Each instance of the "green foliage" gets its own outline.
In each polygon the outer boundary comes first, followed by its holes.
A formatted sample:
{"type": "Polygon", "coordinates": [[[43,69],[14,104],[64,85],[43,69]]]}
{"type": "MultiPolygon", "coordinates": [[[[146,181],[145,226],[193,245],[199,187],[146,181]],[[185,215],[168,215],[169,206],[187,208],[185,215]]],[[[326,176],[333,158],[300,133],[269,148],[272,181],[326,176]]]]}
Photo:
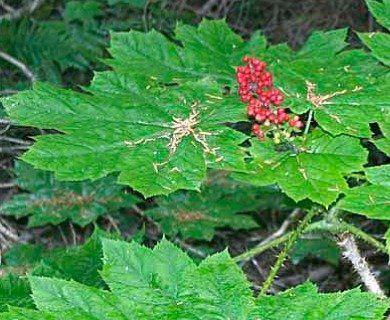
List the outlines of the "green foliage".
{"type": "Polygon", "coordinates": [[[39,264],[36,265],[31,272],[33,275],[49,277],[54,277],[69,280],[74,280],[83,284],[103,288],[105,286],[99,272],[102,266],[102,245],[100,237],[103,234],[98,229],[83,246],[77,246],[64,249],[57,249],[45,254],[39,264]]]}
{"type": "Polygon", "coordinates": [[[175,40],[181,41],[180,47],[155,31],[147,33],[113,33],[111,51],[113,58],[105,61],[114,71],[97,73],[90,87],[86,88],[93,96],[58,89],[38,83],[33,90],[4,100],[9,115],[22,124],[56,129],[66,134],[36,137],[37,142],[22,158],[42,169],[55,171],[59,179],[68,180],[97,179],[111,172],[120,171],[119,182],[130,186],[147,196],[170,193],[179,189],[199,190],[201,182],[205,179],[206,168],[224,169],[239,172],[233,176],[257,185],[277,183],[288,196],[298,202],[306,198],[327,206],[336,200],[341,193],[348,188],[344,176],[362,169],[367,154],[355,138],[344,136],[333,137],[317,129],[284,151],[267,144],[254,143],[248,150],[254,160],[247,166],[244,160],[247,156],[240,144],[247,139],[245,135],[224,125],[246,119],[245,111],[234,92],[235,85],[234,70],[243,55],[262,50],[272,63],[271,67],[291,109],[299,113],[311,111],[320,127],[332,134],[347,134],[359,137],[370,137],[369,121],[383,121],[382,109],[388,96],[387,83],[377,83],[375,79],[386,72],[375,60],[361,50],[350,50],[339,53],[345,46],[346,30],[314,33],[299,53],[282,46],[266,48],[264,39],[256,33],[247,44],[229,29],[223,21],[203,21],[198,28],[178,24],[175,40]],[[226,86],[230,87],[230,93],[226,91],[226,86]]]}
{"type": "Polygon", "coordinates": [[[360,49],[350,50],[344,50],[346,45],[347,29],[326,32],[314,32],[300,51],[296,52],[280,48],[280,46],[272,47],[264,53],[271,63],[270,68],[274,73],[276,86],[280,87],[285,96],[285,103],[295,112],[300,114],[309,111],[313,112],[314,119],[322,129],[333,135],[345,134],[360,137],[371,137],[371,132],[368,123],[382,120],[382,112],[381,108],[387,106],[389,84],[376,80],[385,74],[386,70],[382,67],[371,56],[360,49]]]}
{"type": "MultiPolygon", "coordinates": [[[[363,42],[371,51],[373,56],[389,68],[390,66],[390,34],[383,32],[375,32],[371,33],[359,33],[359,37],[363,42]]],[[[379,24],[381,24],[386,29],[390,30],[390,1],[388,0],[381,1],[373,0],[365,0],[371,12],[379,24]]],[[[375,140],[375,145],[382,151],[389,155],[390,155],[390,109],[388,103],[383,108],[383,118],[380,122],[380,127],[382,132],[385,137],[384,139],[375,140]]],[[[386,77],[385,77],[380,80],[385,84],[385,90],[388,102],[390,89],[390,77],[388,72],[386,77]]]]}
{"type": "Polygon", "coordinates": [[[339,248],[334,241],[328,239],[318,238],[309,239],[298,239],[294,246],[289,254],[292,262],[295,264],[299,263],[307,257],[315,257],[323,260],[333,265],[338,265],[340,256],[340,252],[339,248]]]}
{"type": "MultiPolygon", "coordinates": [[[[388,33],[380,32],[369,33],[371,34],[363,33],[359,33],[359,36],[365,45],[367,45],[372,52],[374,57],[376,58],[386,65],[390,67],[390,37],[388,33]]],[[[386,29],[390,30],[390,0],[385,0],[381,2],[375,0],[365,0],[371,12],[379,24],[383,25],[386,29]]]]}
{"type": "Polygon", "coordinates": [[[1,277],[0,282],[0,319],[3,312],[7,311],[7,306],[9,305],[18,307],[33,308],[34,304],[32,299],[30,295],[31,291],[29,283],[27,278],[23,278],[16,276],[12,274],[10,274],[1,277]]]}
{"type": "MultiPolygon", "coordinates": [[[[118,182],[131,187],[146,196],[169,195],[155,198],[156,207],[145,210],[145,214],[157,222],[164,233],[170,236],[211,240],[217,227],[250,228],[258,226],[251,216],[243,214],[265,204],[262,194],[269,203],[269,194],[286,206],[282,192],[296,202],[317,203],[327,208],[334,204],[336,208],[389,221],[390,177],[389,165],[368,168],[368,152],[361,143],[361,138],[372,139],[372,123],[378,124],[381,131],[373,142],[383,152],[390,154],[389,63],[387,34],[359,35],[372,52],[347,48],[347,29],[313,33],[300,51],[293,51],[285,44],[269,47],[261,33],[255,33],[247,43],[230,30],[224,21],[203,21],[197,28],[180,23],[169,38],[158,32],[113,32],[109,59],[103,60],[109,71],[97,72],[91,84],[80,93],[37,82],[31,90],[2,100],[11,119],[21,125],[54,130],[54,134],[35,137],[36,143],[22,158],[37,168],[55,172],[49,174],[18,162],[16,183],[29,193],[17,195],[0,209],[17,217],[29,216],[29,226],[59,223],[67,219],[84,226],[106,212],[113,212],[137,202],[136,198],[123,193],[123,188],[116,185],[112,174],[119,173],[118,182]],[[293,139],[281,144],[268,140],[260,142],[250,137],[242,122],[248,121],[244,104],[238,99],[235,71],[243,56],[250,54],[266,60],[275,76],[275,85],[285,96],[284,106],[309,121],[301,134],[293,133],[293,139]],[[205,182],[209,169],[216,169],[250,185],[205,182]],[[367,180],[350,179],[364,173],[367,180]]],[[[0,282],[0,294],[8,293],[0,309],[7,303],[13,306],[1,317],[5,319],[263,319],[382,319],[389,304],[357,289],[341,293],[321,294],[314,285],[307,283],[278,295],[255,298],[243,273],[226,251],[208,257],[198,265],[165,238],[152,249],[133,243],[98,238],[96,233],[85,246],[46,253],[37,246],[20,246],[7,253],[5,260],[10,269],[26,263],[31,268],[29,281],[37,310],[21,309],[16,306],[31,308],[30,287],[22,278],[4,279],[0,282]]],[[[24,23],[31,36],[32,46],[42,35],[64,35],[64,41],[48,56],[36,49],[38,70],[42,78],[54,78],[68,68],[86,69],[101,58],[105,44],[98,20],[104,14],[98,1],[69,1],[61,21],[34,22],[22,21],[15,31],[24,23]],[[40,66],[47,61],[48,72],[40,66]]],[[[296,263],[312,252],[332,263],[337,264],[338,250],[328,242],[299,240],[290,254],[296,263]]],[[[366,0],[377,20],[388,28],[389,1],[366,0]]],[[[145,1],[108,0],[108,4],[143,8],[145,1]]],[[[302,230],[298,228],[287,241],[285,255],[302,230]]],[[[337,227],[330,219],[319,221],[333,231],[337,227]]],[[[283,262],[280,258],[271,273],[275,274],[283,262]]],[[[34,66],[27,52],[24,60],[34,66]]],[[[377,241],[366,236],[366,240],[375,245],[377,241]]],[[[385,236],[389,247],[389,231],[385,236]]]]}
{"type": "Polygon", "coordinates": [[[14,245],[11,249],[7,250],[4,256],[4,265],[11,267],[23,267],[30,266],[34,265],[41,260],[43,253],[44,249],[42,245],[22,244],[14,245]]]}
{"type": "Polygon", "coordinates": [[[390,165],[384,165],[382,166],[366,168],[367,178],[371,185],[363,185],[346,191],[346,197],[341,200],[338,204],[339,208],[355,213],[362,214],[370,218],[379,219],[390,220],[390,186],[389,182],[390,174],[390,165]]]}
{"type": "Polygon", "coordinates": [[[74,68],[84,70],[90,69],[91,64],[96,64],[103,55],[104,49],[107,45],[106,37],[105,33],[95,18],[103,14],[98,3],[94,1],[88,1],[84,3],[79,1],[71,1],[66,4],[63,12],[64,20],[48,20],[26,19],[6,21],[0,21],[0,27],[3,36],[0,39],[0,46],[4,51],[20,60],[30,67],[35,75],[40,79],[46,79],[53,83],[62,84],[61,73],[70,68],[74,68]]]}
{"type": "Polygon", "coordinates": [[[366,293],[362,293],[357,289],[352,290],[340,293],[326,294],[317,293],[317,289],[313,284],[307,283],[298,287],[286,291],[276,296],[269,296],[263,297],[256,302],[259,308],[258,316],[265,320],[277,320],[284,319],[289,320],[322,319],[326,320],[347,319],[382,319],[384,311],[387,308],[386,303],[378,304],[378,300],[372,295],[366,293]]]}
{"type": "Polygon", "coordinates": [[[16,306],[22,306],[28,308],[33,308],[34,306],[30,296],[31,292],[30,285],[27,279],[23,274],[26,273],[37,276],[52,277],[69,280],[73,280],[86,285],[101,288],[107,288],[99,272],[103,265],[102,260],[103,254],[100,236],[110,236],[97,229],[90,238],[84,245],[71,247],[66,249],[60,248],[54,249],[48,252],[44,252],[41,246],[25,245],[16,246],[7,251],[4,258],[4,262],[2,272],[7,275],[0,280],[0,312],[7,311],[7,305],[16,306]],[[12,275],[14,273],[22,274],[21,276],[12,275]]]}
{"type": "Polygon", "coordinates": [[[222,180],[218,180],[218,176],[214,175],[209,178],[210,182],[201,188],[201,192],[189,192],[175,193],[166,197],[160,197],[156,198],[157,207],[149,209],[144,213],[155,221],[157,221],[163,233],[171,236],[180,233],[181,237],[186,238],[191,238],[211,241],[215,233],[215,228],[228,226],[234,229],[248,229],[257,227],[257,224],[251,216],[237,213],[253,211],[261,205],[257,198],[261,198],[263,191],[271,194],[277,197],[277,192],[269,192],[271,189],[261,188],[255,189],[252,187],[222,180]]]}
{"type": "Polygon", "coordinates": [[[333,137],[318,129],[294,147],[283,151],[276,150],[272,142],[261,142],[253,141],[250,150],[254,160],[249,164],[247,173],[235,173],[234,178],[256,185],[266,185],[277,183],[288,196],[297,201],[307,198],[313,201],[327,206],[336,200],[341,192],[347,190],[348,186],[343,176],[363,169],[363,165],[366,161],[367,153],[360,145],[358,140],[344,135],[333,137]]]}
{"type": "Polygon", "coordinates": [[[147,0],[108,0],[108,3],[109,5],[124,4],[141,8],[143,8],[147,5],[149,1],[147,0]]]}
{"type": "Polygon", "coordinates": [[[110,291],[87,286],[73,281],[33,276],[28,277],[32,288],[34,302],[40,311],[16,308],[10,308],[9,312],[2,314],[2,319],[114,319],[135,319],[139,320],[155,318],[168,319],[221,319],[254,320],[260,317],[265,320],[280,319],[307,319],[308,315],[317,319],[381,319],[388,305],[371,294],[361,292],[357,289],[337,294],[318,294],[314,285],[308,283],[273,297],[254,298],[250,289],[250,285],[240,269],[229,256],[226,251],[206,258],[198,266],[191,261],[188,256],[166,240],[163,240],[152,250],[135,243],[128,243],[103,239],[104,263],[102,276],[109,287],[110,291]]]}
{"type": "Polygon", "coordinates": [[[121,208],[135,204],[138,200],[137,198],[124,192],[123,187],[116,185],[114,177],[108,177],[92,182],[88,181],[80,182],[60,182],[56,181],[51,173],[34,169],[29,165],[18,161],[15,165],[15,171],[19,177],[14,181],[21,188],[30,192],[16,195],[10,200],[0,206],[0,210],[6,215],[11,215],[19,218],[29,216],[29,227],[44,225],[49,223],[56,224],[60,223],[68,219],[77,224],[83,226],[95,220],[103,214],[116,212],[121,208]]]}
{"type": "MultiPolygon", "coordinates": [[[[243,170],[245,152],[238,145],[245,140],[246,136],[221,124],[221,122],[235,122],[246,118],[236,95],[223,96],[222,89],[213,79],[228,85],[233,80],[234,67],[238,62],[237,53],[240,48],[242,53],[249,51],[242,40],[223,23],[204,21],[198,31],[194,30],[190,33],[200,41],[207,42],[207,47],[201,43],[194,44],[194,39],[177,38],[183,42],[184,48],[175,45],[154,31],[146,34],[135,32],[113,34],[111,52],[115,59],[106,61],[116,71],[98,73],[89,89],[93,96],[67,91],[37,83],[35,89],[4,100],[9,113],[21,124],[57,129],[67,134],[36,137],[37,144],[22,158],[40,168],[56,171],[57,178],[68,180],[95,179],[114,171],[120,171],[119,182],[129,185],[147,196],[170,193],[178,189],[199,189],[200,184],[205,177],[206,167],[222,169],[243,170]],[[228,60],[224,64],[225,69],[219,64],[215,67],[204,51],[228,60]],[[198,46],[199,59],[193,60],[193,45],[198,46]],[[225,35],[226,42],[221,46],[215,34],[225,35]]],[[[181,29],[186,27],[178,25],[177,33],[181,36],[181,29]]]]}

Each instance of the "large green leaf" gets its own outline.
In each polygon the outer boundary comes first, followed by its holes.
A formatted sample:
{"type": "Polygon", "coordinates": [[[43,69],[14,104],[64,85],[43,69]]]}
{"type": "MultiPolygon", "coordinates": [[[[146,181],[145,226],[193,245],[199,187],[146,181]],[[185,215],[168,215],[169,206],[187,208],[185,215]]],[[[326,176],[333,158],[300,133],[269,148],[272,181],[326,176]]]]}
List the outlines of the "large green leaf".
{"type": "MultiPolygon", "coordinates": [[[[248,212],[261,206],[259,199],[266,191],[271,191],[264,188],[253,188],[253,186],[246,186],[231,182],[223,184],[223,181],[213,181],[217,176],[211,176],[208,184],[202,188],[200,193],[197,192],[175,193],[166,197],[158,197],[156,200],[157,207],[149,209],[144,213],[158,223],[163,232],[168,235],[175,235],[179,233],[183,238],[192,238],[211,241],[215,233],[215,228],[222,227],[230,227],[234,229],[249,229],[259,226],[251,216],[237,213],[244,212],[248,212]]],[[[272,194],[278,196],[277,191],[272,194]]]]}
{"type": "Polygon", "coordinates": [[[155,31],[146,34],[137,32],[113,34],[111,52],[114,58],[106,61],[115,70],[97,74],[89,90],[93,96],[58,89],[42,84],[36,84],[34,90],[9,98],[4,101],[9,114],[21,124],[56,129],[66,134],[36,137],[37,143],[22,158],[42,169],[55,171],[58,178],[69,180],[95,179],[116,171],[120,171],[119,182],[130,186],[146,195],[167,194],[181,188],[197,190],[205,176],[206,164],[213,168],[241,170],[244,166],[244,151],[237,146],[245,140],[245,135],[222,125],[226,122],[234,122],[246,119],[245,111],[236,94],[224,95],[222,83],[229,86],[234,80],[234,67],[239,61],[238,49],[242,47],[243,52],[251,51],[253,46],[248,46],[222,22],[205,21],[186,38],[181,30],[188,27],[179,25],[177,31],[184,48],[173,43],[155,31]],[[228,70],[216,68],[208,57],[219,53],[228,70]],[[226,36],[226,42],[222,47],[215,37],[216,33],[226,36]],[[195,61],[191,58],[196,50],[202,50],[202,56],[195,61]]]}
{"type": "Polygon", "coordinates": [[[367,320],[372,319],[382,319],[383,314],[386,309],[386,303],[378,304],[378,300],[372,295],[366,293],[362,293],[357,289],[352,290],[340,293],[326,294],[317,293],[317,289],[312,283],[306,283],[302,285],[284,292],[276,296],[271,296],[261,297],[257,302],[259,309],[258,315],[261,319],[268,320],[304,320],[308,319],[323,320],[342,320],[363,319],[367,320]]]}
{"type": "Polygon", "coordinates": [[[10,200],[0,206],[2,213],[6,215],[12,215],[18,217],[29,216],[29,227],[44,225],[50,223],[57,224],[69,219],[75,223],[83,226],[95,220],[100,216],[107,213],[114,212],[121,208],[135,204],[138,200],[137,198],[124,192],[123,187],[116,184],[114,177],[108,177],[92,182],[88,181],[84,182],[59,182],[55,180],[53,174],[39,170],[34,169],[29,165],[22,162],[17,162],[15,166],[15,171],[19,177],[15,180],[16,184],[25,190],[31,192],[16,195],[10,200]]]}
{"type": "MultiPolygon", "coordinates": [[[[21,124],[57,130],[62,134],[40,136],[35,138],[37,142],[22,158],[42,169],[54,171],[60,180],[98,179],[112,172],[119,172],[119,182],[130,186],[147,196],[168,194],[179,189],[198,190],[205,177],[206,168],[224,169],[238,172],[245,171],[245,159],[247,155],[241,145],[248,137],[225,124],[248,120],[245,110],[236,93],[235,68],[244,54],[256,55],[271,62],[270,69],[275,72],[275,81],[286,96],[286,106],[299,113],[311,110],[317,123],[326,131],[336,135],[344,133],[359,137],[371,137],[369,123],[383,121],[382,109],[387,103],[388,89],[375,81],[386,72],[369,54],[361,50],[344,50],[347,30],[314,33],[300,52],[291,51],[286,45],[266,48],[264,39],[258,32],[246,43],[229,29],[225,22],[204,20],[197,28],[181,24],[177,25],[175,43],[155,31],[144,34],[139,32],[113,33],[111,49],[112,58],[105,61],[114,70],[97,73],[91,85],[85,89],[89,94],[67,91],[36,83],[34,90],[3,100],[9,116],[21,124]]],[[[335,176],[336,188],[345,188],[339,176],[335,176]]],[[[331,196],[321,202],[328,204],[336,198],[331,196]]],[[[309,156],[304,152],[301,158],[309,156]]]]}
{"type": "Polygon", "coordinates": [[[249,149],[254,159],[248,166],[248,172],[232,174],[234,178],[259,186],[277,183],[284,192],[295,201],[308,199],[327,206],[337,199],[340,193],[348,188],[344,176],[355,171],[361,171],[366,161],[367,153],[360,145],[359,140],[352,137],[344,136],[333,137],[320,130],[316,130],[304,141],[300,142],[296,140],[296,145],[287,146],[286,150],[278,150],[272,142],[262,143],[252,140],[253,146],[249,149]]]}
{"type": "Polygon", "coordinates": [[[225,251],[207,258],[197,266],[188,256],[168,241],[163,240],[152,250],[135,243],[128,243],[121,241],[103,240],[104,264],[102,275],[111,291],[91,287],[72,281],[33,276],[29,277],[32,289],[34,301],[39,311],[17,308],[10,308],[9,312],[2,314],[2,319],[26,319],[75,320],[98,319],[127,320],[160,319],[201,320],[218,319],[255,320],[260,318],[264,320],[281,319],[308,319],[309,315],[317,320],[356,319],[381,319],[388,305],[385,301],[378,300],[374,295],[361,292],[357,289],[342,293],[330,294],[318,294],[314,285],[306,284],[278,295],[256,299],[249,288],[251,284],[246,280],[242,271],[233,261],[225,251]]]}
{"type": "Polygon", "coordinates": [[[389,181],[390,175],[390,165],[383,165],[381,166],[366,168],[367,178],[371,185],[364,185],[350,189],[345,192],[346,196],[336,205],[341,209],[355,213],[361,214],[374,219],[379,219],[390,220],[390,185],[389,181]]]}
{"type": "Polygon", "coordinates": [[[325,130],[334,135],[345,134],[361,137],[371,137],[369,123],[379,121],[382,117],[381,107],[388,104],[389,95],[388,87],[384,88],[377,78],[383,75],[386,71],[367,53],[361,50],[352,50],[342,51],[346,45],[347,29],[325,32],[314,32],[300,51],[296,52],[269,48],[265,54],[271,63],[270,68],[275,74],[275,83],[285,95],[285,102],[294,112],[301,113],[311,110],[317,123],[325,130]]]}

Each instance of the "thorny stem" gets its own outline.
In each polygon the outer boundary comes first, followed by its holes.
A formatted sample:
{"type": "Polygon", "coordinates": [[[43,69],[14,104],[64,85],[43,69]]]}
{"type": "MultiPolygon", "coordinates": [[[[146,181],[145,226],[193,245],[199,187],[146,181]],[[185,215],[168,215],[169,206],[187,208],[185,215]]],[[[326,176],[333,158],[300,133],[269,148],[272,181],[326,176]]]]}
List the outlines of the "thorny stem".
{"type": "Polygon", "coordinates": [[[267,250],[277,246],[287,241],[291,236],[293,232],[294,231],[291,231],[262,245],[257,246],[233,258],[234,262],[239,262],[251,259],[252,258],[267,250]]]}
{"type": "Polygon", "coordinates": [[[365,241],[373,246],[378,250],[388,255],[388,252],[385,245],[368,234],[356,227],[346,222],[338,222],[336,223],[322,220],[315,223],[311,224],[306,228],[305,232],[326,231],[331,233],[335,235],[341,234],[343,232],[348,232],[352,234],[358,238],[365,241]]]}
{"type": "Polygon", "coordinates": [[[269,274],[263,285],[259,295],[261,296],[265,295],[271,286],[279,270],[282,266],[290,250],[299,236],[301,235],[308,224],[312,219],[315,215],[319,213],[319,210],[316,208],[312,208],[306,215],[296,229],[296,230],[289,233],[289,237],[282,251],[279,255],[277,260],[275,264],[271,269],[269,274]]]}
{"type": "Polygon", "coordinates": [[[373,246],[378,250],[386,254],[388,254],[388,252],[386,246],[382,243],[363,231],[356,227],[346,222],[341,222],[340,228],[344,230],[342,231],[346,231],[365,241],[373,246]]]}
{"type": "Polygon", "coordinates": [[[336,207],[332,207],[328,212],[327,216],[329,224],[329,231],[335,234],[340,234],[344,232],[348,232],[365,241],[370,244],[378,250],[386,254],[388,254],[387,248],[384,244],[377,240],[373,237],[353,225],[339,219],[339,214],[340,210],[336,207]]]}
{"type": "Polygon", "coordinates": [[[286,232],[287,229],[291,223],[301,211],[301,208],[295,208],[291,213],[285,220],[282,224],[279,229],[266,238],[253,249],[242,254],[236,257],[238,260],[236,261],[245,261],[250,259],[266,250],[278,245],[283,242],[287,241],[288,237],[284,240],[283,236],[286,232]],[[270,243],[271,247],[267,247],[270,243]],[[239,258],[242,257],[242,259],[239,258]]]}
{"type": "Polygon", "coordinates": [[[341,240],[338,244],[341,248],[343,252],[343,256],[350,261],[352,265],[356,271],[367,288],[369,292],[376,294],[382,299],[386,298],[385,294],[381,288],[377,280],[374,275],[371,271],[369,266],[367,262],[361,255],[354,238],[352,234],[348,233],[344,233],[344,234],[340,236],[341,240]]]}

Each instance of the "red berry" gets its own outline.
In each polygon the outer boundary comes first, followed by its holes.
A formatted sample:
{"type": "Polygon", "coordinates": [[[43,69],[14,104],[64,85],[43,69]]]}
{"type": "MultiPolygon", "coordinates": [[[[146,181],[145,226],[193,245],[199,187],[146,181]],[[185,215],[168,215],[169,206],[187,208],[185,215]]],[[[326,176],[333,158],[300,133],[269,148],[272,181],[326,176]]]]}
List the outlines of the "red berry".
{"type": "Polygon", "coordinates": [[[253,124],[252,128],[252,132],[257,135],[261,132],[261,129],[259,124],[255,123],[256,124],[253,124]]]}
{"type": "Polygon", "coordinates": [[[289,120],[289,115],[286,113],[282,113],[284,114],[280,114],[279,113],[278,118],[279,123],[281,123],[285,122],[289,120]]]}
{"type": "Polygon", "coordinates": [[[266,116],[260,114],[256,114],[255,119],[257,120],[255,121],[262,122],[267,119],[266,116]]]}
{"type": "Polygon", "coordinates": [[[258,140],[263,141],[265,140],[265,135],[263,131],[260,131],[258,134],[258,140]]]}
{"type": "Polygon", "coordinates": [[[247,109],[247,114],[249,117],[253,117],[255,114],[255,108],[249,105],[247,109]]]}
{"type": "Polygon", "coordinates": [[[275,123],[276,118],[274,114],[270,114],[272,115],[269,115],[267,119],[271,122],[274,122],[275,123]]]}

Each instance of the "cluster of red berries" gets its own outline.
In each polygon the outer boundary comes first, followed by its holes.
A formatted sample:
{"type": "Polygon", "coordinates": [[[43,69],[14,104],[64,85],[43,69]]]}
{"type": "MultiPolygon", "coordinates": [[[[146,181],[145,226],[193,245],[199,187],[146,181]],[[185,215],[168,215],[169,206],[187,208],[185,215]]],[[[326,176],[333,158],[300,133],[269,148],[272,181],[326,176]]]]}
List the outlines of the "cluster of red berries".
{"type": "Polygon", "coordinates": [[[265,130],[261,126],[274,130],[279,128],[280,125],[286,123],[290,127],[299,129],[303,127],[303,123],[297,115],[291,118],[284,108],[280,107],[284,99],[282,93],[277,89],[273,89],[273,76],[271,72],[265,70],[267,66],[266,63],[254,57],[245,56],[242,60],[247,66],[238,66],[236,73],[236,78],[239,85],[239,95],[242,101],[248,104],[247,113],[250,118],[254,118],[256,122],[253,124],[252,131],[259,139],[263,141],[266,135],[265,130]]]}

